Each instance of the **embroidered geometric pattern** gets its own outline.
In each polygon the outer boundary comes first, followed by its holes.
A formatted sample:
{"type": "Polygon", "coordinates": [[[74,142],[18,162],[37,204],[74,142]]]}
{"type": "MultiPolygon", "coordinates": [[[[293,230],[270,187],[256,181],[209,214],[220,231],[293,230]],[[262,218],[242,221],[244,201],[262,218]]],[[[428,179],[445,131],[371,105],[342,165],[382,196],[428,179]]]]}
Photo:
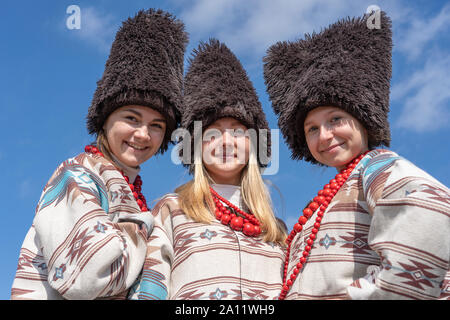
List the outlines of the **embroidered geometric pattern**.
{"type": "Polygon", "coordinates": [[[133,227],[121,228],[120,217],[124,214],[141,212],[135,200],[128,196],[131,192],[121,173],[106,159],[82,153],[76,157],[65,161],[57,168],[42,192],[33,223],[26,236],[21,249],[15,278],[11,292],[11,299],[92,299],[101,297],[126,299],[126,290],[138,276],[142,268],[138,261],[144,261],[147,248],[145,235],[140,232],[137,224],[130,223],[133,227]],[[81,284],[91,286],[86,290],[79,290],[81,284]],[[133,256],[134,262],[130,264],[129,256],[133,256]],[[55,230],[55,221],[57,221],[58,230],[55,230]]]}
{"type": "MultiPolygon", "coordinates": [[[[329,205],[321,221],[321,226],[307,261],[295,280],[286,299],[445,299],[449,297],[450,226],[450,192],[448,188],[410,162],[388,150],[375,150],[368,153],[360,162],[329,205]],[[373,273],[375,269],[380,271],[373,273]]],[[[291,274],[299,260],[308,240],[316,218],[316,212],[303,227],[302,231],[293,239],[289,261],[288,274],[291,274]]]]}
{"type": "MultiPolygon", "coordinates": [[[[147,260],[153,262],[144,264],[144,273],[158,274],[158,286],[166,288],[170,284],[170,295],[166,299],[204,299],[208,300],[239,299],[276,299],[281,289],[282,263],[284,256],[283,248],[277,244],[264,242],[257,238],[245,236],[242,232],[236,231],[216,221],[209,224],[195,222],[188,218],[180,209],[177,195],[171,194],[162,198],[154,207],[155,225],[152,235],[148,242],[149,248],[147,260]]],[[[133,291],[138,292],[141,299],[159,299],[164,292],[155,287],[142,288],[145,281],[140,280],[140,287],[133,286],[133,291]]],[[[136,293],[131,293],[131,297],[135,299],[136,293]]]]}

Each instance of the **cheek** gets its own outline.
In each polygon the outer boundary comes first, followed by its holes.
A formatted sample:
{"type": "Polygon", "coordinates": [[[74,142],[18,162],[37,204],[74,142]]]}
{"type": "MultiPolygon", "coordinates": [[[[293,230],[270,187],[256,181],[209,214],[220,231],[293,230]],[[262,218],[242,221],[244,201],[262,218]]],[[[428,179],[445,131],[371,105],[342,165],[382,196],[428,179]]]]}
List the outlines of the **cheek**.
{"type": "Polygon", "coordinates": [[[316,152],[315,147],[316,149],[317,143],[317,139],[316,139],[313,137],[308,137],[304,140],[306,140],[306,143],[311,153],[314,155],[316,152]]]}

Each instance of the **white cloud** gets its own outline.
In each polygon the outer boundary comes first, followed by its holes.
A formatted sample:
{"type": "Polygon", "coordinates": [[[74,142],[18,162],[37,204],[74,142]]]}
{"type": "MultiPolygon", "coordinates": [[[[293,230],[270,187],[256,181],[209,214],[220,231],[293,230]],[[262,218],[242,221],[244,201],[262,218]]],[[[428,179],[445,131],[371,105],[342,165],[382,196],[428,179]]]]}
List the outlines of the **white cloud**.
{"type": "Polygon", "coordinates": [[[227,44],[237,55],[244,55],[256,56],[261,59],[267,48],[278,41],[289,40],[295,40],[303,37],[304,33],[309,33],[314,30],[318,31],[332,22],[348,15],[361,15],[365,13],[365,7],[350,1],[345,3],[336,1],[316,0],[307,0],[303,1],[289,0],[274,1],[270,0],[248,0],[244,2],[239,0],[198,0],[192,5],[184,7],[179,17],[184,21],[190,35],[191,44],[196,48],[199,41],[206,41],[212,36],[227,44]]]}
{"type": "Polygon", "coordinates": [[[75,31],[69,30],[67,31],[73,32],[81,39],[96,47],[103,52],[109,52],[113,40],[118,27],[113,16],[109,14],[100,12],[96,9],[92,7],[80,7],[81,19],[81,24],[80,29],[75,31]]]}
{"type": "Polygon", "coordinates": [[[450,16],[450,4],[441,9],[441,11],[435,16],[428,19],[421,19],[420,17],[421,12],[411,11],[408,14],[409,19],[404,21],[407,24],[402,32],[402,36],[397,38],[398,42],[396,46],[398,50],[407,56],[410,60],[418,58],[424,51],[428,43],[442,35],[449,34],[450,16]]]}
{"type": "Polygon", "coordinates": [[[400,127],[419,132],[434,131],[444,127],[449,124],[450,79],[447,74],[450,69],[450,59],[447,55],[439,56],[436,55],[429,58],[422,69],[415,71],[408,79],[393,86],[392,93],[392,100],[397,101],[403,105],[403,109],[399,118],[396,124],[400,127]]]}

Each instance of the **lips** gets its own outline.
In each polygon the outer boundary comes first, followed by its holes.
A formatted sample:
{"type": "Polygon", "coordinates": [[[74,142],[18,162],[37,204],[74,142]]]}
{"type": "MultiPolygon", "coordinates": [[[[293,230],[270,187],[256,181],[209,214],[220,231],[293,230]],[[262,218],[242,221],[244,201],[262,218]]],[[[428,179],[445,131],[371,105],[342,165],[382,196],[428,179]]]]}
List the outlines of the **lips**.
{"type": "Polygon", "coordinates": [[[140,151],[146,150],[149,147],[142,146],[129,142],[125,142],[125,144],[132,148],[137,150],[140,151]]]}
{"type": "Polygon", "coordinates": [[[331,151],[337,147],[338,147],[344,144],[344,142],[343,142],[339,144],[335,144],[325,149],[320,151],[322,153],[326,152],[330,152],[331,151]]]}

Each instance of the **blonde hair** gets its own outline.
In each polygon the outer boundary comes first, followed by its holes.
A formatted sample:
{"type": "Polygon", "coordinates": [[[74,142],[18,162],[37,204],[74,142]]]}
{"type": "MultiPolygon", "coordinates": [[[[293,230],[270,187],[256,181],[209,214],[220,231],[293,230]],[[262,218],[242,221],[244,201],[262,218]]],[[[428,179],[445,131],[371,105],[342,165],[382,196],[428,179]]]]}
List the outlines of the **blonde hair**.
{"type": "MultiPolygon", "coordinates": [[[[283,245],[286,237],[286,233],[281,223],[276,219],[272,209],[269,193],[262,179],[259,167],[254,155],[251,151],[249,160],[241,175],[241,193],[244,203],[260,222],[263,233],[263,240],[267,242],[275,242],[283,245]]],[[[210,223],[214,220],[215,205],[210,190],[210,183],[213,182],[201,161],[195,161],[194,166],[194,179],[176,189],[175,192],[179,195],[181,208],[188,217],[197,222],[210,223]]]]}

